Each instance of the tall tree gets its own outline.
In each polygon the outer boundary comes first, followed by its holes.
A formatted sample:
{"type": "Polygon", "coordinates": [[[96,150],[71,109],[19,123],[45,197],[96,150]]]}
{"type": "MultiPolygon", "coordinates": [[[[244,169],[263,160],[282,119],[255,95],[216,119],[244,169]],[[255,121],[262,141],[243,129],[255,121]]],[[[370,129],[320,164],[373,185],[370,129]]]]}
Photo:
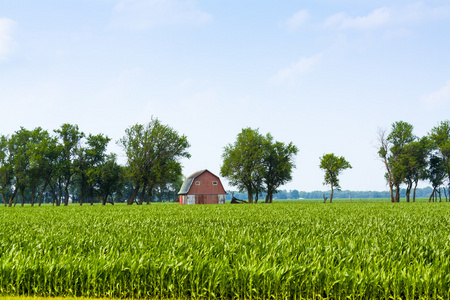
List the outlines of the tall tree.
{"type": "Polygon", "coordinates": [[[117,163],[117,157],[114,153],[106,156],[106,159],[96,169],[97,174],[98,178],[98,187],[101,198],[102,205],[104,205],[109,202],[109,203],[114,204],[114,199],[108,200],[108,198],[114,195],[120,194],[120,191],[123,185],[123,167],[117,163]]]}
{"type": "Polygon", "coordinates": [[[142,191],[139,203],[140,205],[145,197],[146,189],[151,190],[165,175],[168,169],[174,169],[179,171],[179,175],[181,175],[181,163],[178,161],[182,158],[190,158],[190,154],[186,151],[190,146],[185,135],[179,135],[179,133],[168,125],[164,125],[156,118],[152,117],[151,121],[146,125],[137,124],[126,129],[124,137],[117,142],[125,149],[128,160],[128,176],[133,181],[134,187],[134,192],[128,200],[129,205],[133,204],[141,188],[142,191]]]}
{"type": "Polygon", "coordinates": [[[406,184],[406,201],[410,202],[411,189],[414,188],[413,197],[413,202],[415,202],[415,193],[419,180],[426,180],[426,169],[428,165],[427,159],[430,152],[430,145],[429,140],[426,136],[418,141],[414,141],[409,143],[404,146],[404,150],[400,155],[398,160],[399,164],[403,169],[404,181],[406,184]]]}
{"type": "Polygon", "coordinates": [[[247,191],[248,199],[248,203],[253,203],[253,194],[258,192],[262,189],[261,185],[264,172],[264,148],[265,140],[264,136],[259,133],[258,129],[244,128],[238,135],[234,144],[228,144],[224,149],[224,153],[222,154],[223,162],[220,173],[229,180],[230,184],[237,187],[240,192],[247,191]]]}
{"type": "Polygon", "coordinates": [[[450,120],[442,121],[439,125],[434,127],[429,134],[430,138],[433,143],[433,147],[435,151],[435,155],[439,156],[442,161],[442,167],[444,170],[447,181],[447,190],[450,195],[450,120]]]}
{"type": "Polygon", "coordinates": [[[266,203],[272,203],[273,198],[273,194],[277,192],[277,188],[291,180],[292,180],[292,171],[295,166],[294,157],[298,152],[298,148],[292,143],[286,144],[277,141],[273,142],[273,137],[269,134],[267,134],[265,144],[263,164],[264,168],[263,177],[267,192],[266,203]]]}
{"type": "Polygon", "coordinates": [[[14,199],[14,206],[17,202],[17,197],[18,193],[21,197],[21,205],[24,206],[24,194],[27,183],[28,176],[29,172],[30,162],[30,152],[28,148],[32,133],[28,130],[22,127],[12,135],[8,144],[9,148],[10,160],[12,164],[13,168],[14,180],[14,190],[9,201],[9,206],[12,206],[12,202],[14,199]]]}
{"type": "Polygon", "coordinates": [[[395,202],[395,199],[393,191],[394,186],[394,182],[392,170],[391,171],[392,167],[389,161],[390,150],[391,148],[391,144],[387,138],[386,130],[382,129],[378,129],[378,143],[379,141],[378,155],[381,159],[384,164],[386,169],[385,178],[387,183],[389,187],[390,192],[391,202],[395,202]]]}
{"type": "Polygon", "coordinates": [[[110,138],[102,134],[95,135],[89,134],[86,140],[86,146],[77,148],[77,155],[74,163],[76,167],[78,178],[80,194],[80,206],[84,202],[86,193],[89,193],[91,201],[91,205],[93,205],[94,191],[94,186],[98,183],[101,173],[99,169],[105,162],[107,156],[106,151],[110,138]]]}
{"type": "Polygon", "coordinates": [[[427,174],[429,176],[427,176],[429,180],[432,185],[433,190],[429,198],[429,202],[437,198],[437,195],[439,187],[443,184],[446,175],[445,172],[446,172],[443,159],[439,156],[432,154],[430,157],[429,168],[427,174]]]}
{"type": "Polygon", "coordinates": [[[76,167],[74,161],[79,151],[80,141],[84,136],[84,133],[79,130],[78,125],[66,124],[62,125],[60,129],[54,131],[58,134],[62,146],[60,172],[60,182],[62,182],[64,186],[65,196],[65,201],[64,205],[67,206],[69,202],[69,186],[71,183],[72,177],[76,171],[76,167]]]}
{"type": "Polygon", "coordinates": [[[338,157],[333,153],[329,154],[324,154],[320,159],[320,168],[324,170],[325,172],[324,180],[324,184],[330,184],[331,188],[330,203],[332,203],[334,188],[340,190],[341,188],[339,184],[339,180],[338,176],[342,171],[352,167],[348,161],[347,162],[343,156],[338,157]]]}
{"type": "Polygon", "coordinates": [[[413,126],[406,122],[402,121],[398,121],[393,123],[391,131],[387,138],[392,146],[390,149],[391,154],[389,158],[389,162],[391,166],[392,175],[393,179],[393,185],[395,188],[395,202],[399,202],[400,198],[400,187],[401,183],[405,180],[407,171],[405,166],[402,162],[402,155],[405,154],[407,145],[417,139],[413,133],[413,126]]]}
{"type": "Polygon", "coordinates": [[[5,207],[7,206],[7,196],[11,191],[13,175],[13,167],[9,159],[10,158],[9,153],[9,137],[2,135],[0,137],[0,194],[4,203],[5,207]]]}

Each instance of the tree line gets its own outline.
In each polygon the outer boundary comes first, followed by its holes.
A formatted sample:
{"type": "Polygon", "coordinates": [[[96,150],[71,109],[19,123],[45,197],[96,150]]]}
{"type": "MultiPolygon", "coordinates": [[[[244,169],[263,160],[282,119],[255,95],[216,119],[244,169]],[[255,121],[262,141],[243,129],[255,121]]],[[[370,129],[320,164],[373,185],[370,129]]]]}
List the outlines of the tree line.
{"type": "MultiPolygon", "coordinates": [[[[133,125],[126,129],[123,137],[117,141],[126,154],[127,162],[125,166],[118,164],[116,154],[106,152],[111,139],[103,134],[85,134],[74,124],[63,124],[60,128],[50,132],[39,127],[29,130],[22,127],[10,136],[0,135],[0,196],[5,205],[16,205],[19,200],[22,205],[26,202],[40,205],[45,198],[55,205],[67,205],[71,201],[81,204],[99,202],[103,204],[124,201],[129,205],[136,203],[141,205],[156,200],[175,199],[183,181],[181,159],[191,157],[187,150],[190,145],[185,135],[180,135],[176,130],[152,117],[149,123],[133,125]]],[[[391,202],[399,202],[404,187],[406,202],[415,201],[418,181],[429,181],[432,187],[429,201],[448,199],[450,184],[450,121],[441,122],[422,138],[413,134],[413,125],[400,121],[392,124],[390,132],[378,130],[378,154],[386,169],[385,179],[388,185],[391,202]]],[[[249,203],[257,203],[260,197],[264,197],[266,203],[271,203],[280,186],[292,180],[292,171],[295,167],[294,159],[299,150],[294,144],[275,141],[270,132],[263,136],[258,129],[244,128],[237,136],[236,141],[225,146],[220,174],[229,180],[230,185],[235,186],[239,192],[245,192],[249,203]]],[[[338,197],[342,197],[338,178],[339,172],[352,167],[345,159],[332,153],[321,156],[319,167],[325,171],[324,184],[331,184],[330,203],[336,188],[338,197]]],[[[310,198],[299,193],[290,198],[310,198]]]]}
{"type": "Polygon", "coordinates": [[[126,197],[128,204],[136,203],[141,204],[145,201],[164,198],[175,199],[183,181],[179,158],[190,156],[186,149],[190,146],[185,135],[178,134],[175,130],[153,117],[147,125],[137,124],[125,129],[125,135],[117,143],[123,147],[127,156],[127,166],[118,165],[116,154],[106,152],[111,139],[103,134],[85,134],[75,124],[64,124],[52,133],[39,127],[29,130],[22,127],[10,136],[0,135],[0,196],[5,206],[15,206],[19,200],[22,206],[26,202],[41,205],[45,198],[50,198],[51,203],[58,206],[62,204],[67,206],[69,202],[88,203],[100,202],[104,204],[117,202],[126,197]]]}
{"type": "MultiPolygon", "coordinates": [[[[377,199],[390,198],[390,191],[362,191],[340,190],[335,190],[333,199],[337,198],[342,199],[377,199]]],[[[288,190],[280,189],[274,197],[273,199],[321,199],[325,193],[325,195],[331,194],[331,190],[324,191],[322,190],[318,190],[309,192],[305,191],[300,191],[296,189],[292,190],[288,190]]],[[[423,188],[416,188],[416,198],[429,198],[433,190],[431,187],[427,187],[423,188]]],[[[238,191],[226,191],[229,193],[226,197],[227,200],[231,200],[233,194],[236,198],[242,198],[247,197],[247,193],[241,193],[238,191]]],[[[400,197],[406,197],[406,189],[401,187],[400,197]]],[[[263,192],[259,196],[259,198],[264,199],[267,194],[263,192]]]]}
{"type": "Polygon", "coordinates": [[[416,196],[416,189],[419,181],[429,181],[432,187],[432,191],[429,197],[429,201],[442,201],[443,195],[447,201],[450,189],[450,121],[446,120],[441,122],[436,126],[432,128],[428,134],[422,137],[414,136],[413,129],[413,125],[403,121],[394,122],[391,127],[390,133],[385,130],[379,130],[378,135],[378,154],[386,169],[385,177],[390,193],[391,202],[400,202],[400,196],[401,186],[405,186],[406,194],[406,201],[410,202],[412,190],[412,200],[414,203],[416,196]]]}

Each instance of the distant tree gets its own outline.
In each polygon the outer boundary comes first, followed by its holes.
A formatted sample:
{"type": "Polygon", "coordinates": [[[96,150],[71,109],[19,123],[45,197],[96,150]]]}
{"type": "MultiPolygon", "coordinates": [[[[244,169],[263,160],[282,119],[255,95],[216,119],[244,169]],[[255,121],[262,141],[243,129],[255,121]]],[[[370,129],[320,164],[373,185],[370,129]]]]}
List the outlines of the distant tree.
{"type": "Polygon", "coordinates": [[[253,194],[262,191],[262,182],[264,171],[264,167],[263,163],[264,157],[264,146],[265,140],[264,136],[259,133],[258,129],[245,128],[239,133],[235,142],[226,146],[222,155],[223,160],[223,164],[221,168],[220,174],[228,179],[230,184],[237,187],[240,192],[247,191],[248,203],[253,203],[253,194]]]}
{"type": "Polygon", "coordinates": [[[128,200],[129,205],[133,204],[141,188],[142,191],[139,203],[140,205],[145,197],[146,189],[150,191],[162,180],[167,173],[169,169],[178,171],[181,176],[181,165],[179,161],[182,157],[189,158],[190,154],[186,151],[190,146],[185,135],[179,135],[177,131],[167,125],[163,125],[158,119],[152,117],[151,121],[146,125],[137,124],[126,129],[124,137],[117,142],[125,149],[128,160],[128,177],[133,182],[134,188],[133,193],[128,200]]]}
{"type": "Polygon", "coordinates": [[[381,159],[384,164],[386,169],[385,178],[388,185],[389,186],[391,202],[395,202],[395,199],[393,191],[394,186],[394,182],[392,170],[392,166],[389,161],[390,152],[391,146],[391,144],[387,138],[386,130],[382,129],[378,129],[378,143],[379,141],[378,150],[378,155],[381,159]]]}
{"type": "Polygon", "coordinates": [[[401,173],[404,177],[404,181],[407,185],[406,190],[406,201],[410,203],[410,196],[411,190],[414,186],[413,198],[413,202],[415,202],[415,193],[419,180],[426,180],[426,169],[428,165],[427,157],[430,152],[430,144],[428,138],[424,137],[418,141],[413,141],[405,145],[403,150],[398,159],[398,165],[402,166],[403,169],[401,173]]]}
{"type": "Polygon", "coordinates": [[[103,206],[108,202],[114,205],[114,201],[113,197],[114,195],[118,196],[121,192],[124,182],[123,180],[124,172],[123,173],[124,168],[117,163],[117,159],[115,154],[110,154],[102,161],[101,165],[97,166],[96,170],[98,174],[98,180],[99,192],[101,196],[101,202],[103,206]],[[113,199],[108,200],[110,196],[113,199]]]}
{"type": "Polygon", "coordinates": [[[2,135],[0,137],[0,193],[2,197],[2,200],[4,203],[5,208],[8,204],[7,197],[11,192],[13,176],[13,166],[10,161],[9,150],[9,137],[2,135]]]}
{"type": "Polygon", "coordinates": [[[429,136],[432,142],[432,146],[436,155],[440,157],[442,161],[442,167],[444,170],[447,181],[447,190],[450,195],[450,120],[442,121],[439,125],[434,127],[429,134],[429,136]]]}
{"type": "Polygon", "coordinates": [[[433,190],[429,198],[429,203],[433,199],[433,203],[437,197],[437,193],[439,192],[439,187],[443,184],[445,177],[445,168],[443,159],[441,157],[432,154],[430,157],[429,168],[427,174],[427,176],[432,186],[433,190]]]}
{"type": "Polygon", "coordinates": [[[298,190],[294,189],[295,190],[291,190],[290,193],[290,198],[293,199],[298,199],[300,198],[300,194],[298,190]]]}
{"type": "Polygon", "coordinates": [[[62,125],[60,129],[54,131],[58,134],[61,146],[61,152],[59,174],[59,183],[64,185],[65,197],[65,201],[64,205],[67,206],[69,202],[69,186],[71,182],[73,176],[76,172],[76,165],[74,162],[79,152],[80,142],[83,137],[84,137],[84,133],[79,130],[78,125],[66,124],[62,125]]]}
{"type": "Polygon", "coordinates": [[[31,190],[31,206],[33,206],[37,195],[36,192],[39,186],[42,187],[39,193],[39,206],[41,205],[43,193],[44,193],[51,179],[53,167],[53,162],[56,158],[58,154],[56,151],[56,139],[50,136],[47,130],[38,127],[32,131],[28,147],[29,162],[28,177],[27,183],[28,183],[31,190]]]}
{"type": "Polygon", "coordinates": [[[343,156],[339,157],[332,153],[330,154],[324,154],[320,159],[320,168],[325,171],[324,184],[330,184],[331,188],[330,203],[332,203],[334,188],[340,190],[341,188],[339,182],[338,176],[342,171],[352,167],[349,162],[347,162],[343,156]]]}
{"type": "Polygon", "coordinates": [[[266,203],[272,203],[273,198],[273,194],[277,192],[277,188],[291,180],[292,180],[292,171],[295,166],[294,157],[298,152],[298,148],[292,143],[286,144],[277,141],[273,142],[273,137],[269,134],[267,134],[264,145],[265,145],[264,149],[263,166],[264,166],[263,177],[267,192],[266,203]]]}
{"type": "Polygon", "coordinates": [[[77,148],[77,155],[74,162],[79,180],[80,196],[80,205],[84,204],[85,194],[89,194],[92,206],[93,205],[94,195],[94,189],[99,180],[101,173],[99,169],[105,162],[106,156],[107,156],[106,151],[110,138],[102,134],[95,135],[89,134],[86,140],[86,146],[77,148]]]}
{"type": "Polygon", "coordinates": [[[14,199],[14,207],[17,202],[17,197],[18,193],[21,197],[21,205],[24,206],[24,195],[27,184],[28,177],[29,173],[28,173],[30,162],[30,156],[31,154],[28,147],[30,142],[32,133],[28,130],[22,127],[12,135],[9,141],[8,145],[10,158],[10,162],[12,163],[13,171],[14,179],[13,177],[14,190],[9,201],[9,206],[12,206],[12,202],[14,199]]]}

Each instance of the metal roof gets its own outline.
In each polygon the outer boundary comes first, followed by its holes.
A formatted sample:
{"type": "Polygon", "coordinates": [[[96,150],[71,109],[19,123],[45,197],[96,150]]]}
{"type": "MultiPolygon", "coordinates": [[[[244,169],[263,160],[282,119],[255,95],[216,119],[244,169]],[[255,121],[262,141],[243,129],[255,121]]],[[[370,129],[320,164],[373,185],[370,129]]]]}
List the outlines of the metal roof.
{"type": "Polygon", "coordinates": [[[204,169],[196,172],[187,177],[184,182],[178,194],[187,194],[195,178],[197,177],[206,171],[208,170],[204,169]]]}

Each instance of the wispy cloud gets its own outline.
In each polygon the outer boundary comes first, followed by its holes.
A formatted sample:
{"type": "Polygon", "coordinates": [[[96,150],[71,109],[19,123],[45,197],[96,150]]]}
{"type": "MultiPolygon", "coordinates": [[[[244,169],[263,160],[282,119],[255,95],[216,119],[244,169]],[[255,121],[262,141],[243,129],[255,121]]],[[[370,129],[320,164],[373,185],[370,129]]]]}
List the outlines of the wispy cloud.
{"type": "Polygon", "coordinates": [[[387,24],[388,24],[391,18],[392,14],[391,10],[388,8],[379,8],[364,16],[351,17],[344,13],[340,13],[330,16],[325,22],[325,27],[331,27],[341,29],[353,29],[362,30],[378,28],[387,24]]]}
{"type": "Polygon", "coordinates": [[[213,19],[211,15],[198,9],[195,2],[190,0],[120,0],[118,4],[114,8],[113,17],[110,25],[114,28],[136,30],[141,30],[150,29],[155,27],[175,25],[199,25],[210,22],[213,19]]]}
{"type": "Polygon", "coordinates": [[[14,27],[16,23],[10,19],[2,18],[0,20],[0,60],[2,60],[6,59],[9,54],[13,51],[15,44],[15,42],[12,36],[14,27]]]}
{"type": "Polygon", "coordinates": [[[309,72],[313,70],[320,61],[322,56],[320,53],[314,55],[310,57],[303,57],[298,61],[294,63],[290,66],[280,70],[277,74],[270,79],[270,82],[274,84],[281,85],[287,83],[291,83],[295,81],[300,76],[309,72]]]}
{"type": "Polygon", "coordinates": [[[450,5],[435,7],[430,7],[422,2],[418,2],[413,4],[402,6],[383,7],[374,9],[366,15],[358,16],[350,16],[344,12],[342,12],[329,16],[324,23],[324,27],[331,28],[342,30],[359,30],[363,31],[368,30],[373,30],[394,25],[403,26],[426,21],[434,21],[450,17],[450,5]]]}
{"type": "Polygon", "coordinates": [[[427,95],[423,96],[421,100],[426,106],[431,108],[443,103],[450,103],[450,80],[448,80],[445,85],[441,88],[427,95]]]}
{"type": "Polygon", "coordinates": [[[281,23],[281,26],[285,27],[290,30],[294,30],[303,26],[310,20],[311,16],[308,10],[304,9],[297,12],[295,14],[285,21],[281,23]]]}

